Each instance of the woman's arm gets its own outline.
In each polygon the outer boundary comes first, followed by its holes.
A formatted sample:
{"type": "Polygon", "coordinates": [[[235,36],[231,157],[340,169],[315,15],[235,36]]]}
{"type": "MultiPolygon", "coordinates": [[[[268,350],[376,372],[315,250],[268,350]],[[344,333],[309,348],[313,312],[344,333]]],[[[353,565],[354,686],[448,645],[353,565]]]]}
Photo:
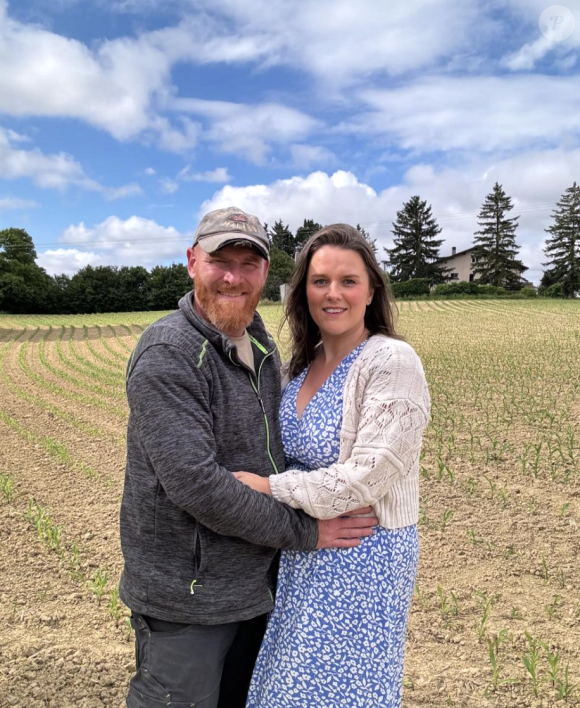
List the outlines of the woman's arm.
{"type": "Polygon", "coordinates": [[[382,364],[369,371],[359,416],[359,423],[351,454],[346,461],[308,472],[292,470],[270,477],[269,484],[274,498],[296,508],[301,508],[314,518],[327,519],[363,506],[372,505],[385,496],[389,488],[398,480],[409,474],[420,451],[423,432],[429,418],[429,396],[421,365],[415,354],[411,357],[392,357],[388,371],[382,364]],[[394,391],[393,380],[404,383],[399,391],[394,391]],[[394,397],[393,393],[403,393],[406,397],[394,397]],[[398,369],[394,373],[392,364],[398,369]]]}

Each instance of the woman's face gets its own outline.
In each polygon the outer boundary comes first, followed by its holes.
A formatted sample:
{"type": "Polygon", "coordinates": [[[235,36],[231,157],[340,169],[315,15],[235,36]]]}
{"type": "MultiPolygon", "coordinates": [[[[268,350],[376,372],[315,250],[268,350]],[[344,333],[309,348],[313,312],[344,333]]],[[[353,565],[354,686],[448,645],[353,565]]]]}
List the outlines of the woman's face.
{"type": "Polygon", "coordinates": [[[307,274],[306,293],[310,314],[320,330],[322,336],[340,337],[360,334],[364,329],[364,319],[367,305],[371,302],[373,293],[366,268],[361,257],[357,252],[333,246],[322,246],[312,257],[307,274]]]}

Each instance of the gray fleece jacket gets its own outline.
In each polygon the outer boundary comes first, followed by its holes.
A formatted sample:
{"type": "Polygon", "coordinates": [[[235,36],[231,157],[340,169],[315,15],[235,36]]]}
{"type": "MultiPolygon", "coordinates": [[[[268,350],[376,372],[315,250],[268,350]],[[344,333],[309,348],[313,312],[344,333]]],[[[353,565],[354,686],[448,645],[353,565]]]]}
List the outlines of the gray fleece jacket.
{"type": "Polygon", "coordinates": [[[270,568],[277,548],[313,550],[317,542],[317,522],[302,512],[290,508],[265,495],[256,493],[233,478],[232,471],[247,470],[266,476],[282,470],[284,458],[278,419],[280,396],[279,361],[275,346],[257,313],[248,330],[253,345],[256,375],[241,362],[231,341],[194,312],[191,292],[180,301],[179,310],[157,321],[143,333],[128,363],[127,390],[130,412],[127,438],[127,465],[120,519],[121,541],[125,564],[120,583],[120,597],[135,612],[174,622],[215,624],[248,619],[272,610],[272,583],[270,568]]]}

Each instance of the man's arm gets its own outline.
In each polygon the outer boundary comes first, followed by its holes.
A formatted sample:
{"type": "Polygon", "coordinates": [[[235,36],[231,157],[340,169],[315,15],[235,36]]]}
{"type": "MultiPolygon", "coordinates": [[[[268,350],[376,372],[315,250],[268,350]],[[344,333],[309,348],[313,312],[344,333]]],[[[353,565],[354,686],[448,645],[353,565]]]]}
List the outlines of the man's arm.
{"type": "Polygon", "coordinates": [[[280,548],[310,550],[316,547],[318,539],[317,522],[303,513],[297,513],[274,499],[255,494],[235,481],[230,471],[216,463],[216,448],[212,425],[209,384],[201,371],[192,365],[190,357],[177,347],[165,344],[150,346],[134,365],[126,386],[131,415],[131,425],[135,426],[141,443],[166,494],[173,503],[186,511],[207,527],[220,534],[239,537],[256,544],[280,548]]]}
{"type": "Polygon", "coordinates": [[[167,345],[153,345],[143,354],[133,367],[127,386],[132,425],[136,427],[141,442],[169,499],[216,533],[243,538],[250,542],[271,547],[304,550],[326,547],[344,547],[357,545],[359,538],[370,534],[372,530],[367,519],[340,519],[319,523],[302,512],[293,510],[270,497],[256,494],[236,481],[231,472],[216,463],[208,383],[202,373],[191,365],[190,359],[178,348],[167,345]]]}

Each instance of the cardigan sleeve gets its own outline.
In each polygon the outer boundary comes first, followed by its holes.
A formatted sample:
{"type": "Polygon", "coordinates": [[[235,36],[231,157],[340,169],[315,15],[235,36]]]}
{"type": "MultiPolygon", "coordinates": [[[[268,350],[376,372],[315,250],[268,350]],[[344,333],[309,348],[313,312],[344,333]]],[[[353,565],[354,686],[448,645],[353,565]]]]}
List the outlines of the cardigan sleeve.
{"type": "Polygon", "coordinates": [[[355,438],[350,455],[345,461],[307,472],[292,470],[269,477],[273,497],[294,508],[300,508],[315,518],[328,519],[368,505],[372,506],[385,495],[394,483],[412,473],[421,448],[423,432],[429,419],[429,394],[420,362],[414,351],[411,357],[395,357],[395,370],[383,361],[375,362],[368,371],[359,412],[357,430],[353,432],[355,438]]]}

